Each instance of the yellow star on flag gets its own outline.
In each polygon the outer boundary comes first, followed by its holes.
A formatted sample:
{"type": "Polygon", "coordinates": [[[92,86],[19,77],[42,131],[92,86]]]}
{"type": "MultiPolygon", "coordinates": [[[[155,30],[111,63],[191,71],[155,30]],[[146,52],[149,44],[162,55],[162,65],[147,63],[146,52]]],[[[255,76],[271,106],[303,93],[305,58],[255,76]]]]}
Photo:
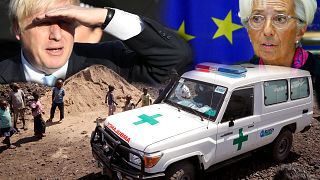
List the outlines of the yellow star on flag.
{"type": "Polygon", "coordinates": [[[214,35],[213,38],[214,39],[224,35],[229,41],[232,45],[233,43],[232,32],[239,29],[243,27],[243,26],[236,24],[232,23],[232,11],[230,10],[228,14],[224,20],[222,20],[215,18],[212,17],[212,19],[214,22],[218,27],[218,29],[214,35]]]}
{"type": "Polygon", "coordinates": [[[186,34],[185,29],[185,25],[184,21],[183,21],[178,30],[178,34],[184,39],[187,41],[189,41],[195,38],[196,37],[188,34],[186,34]]]}

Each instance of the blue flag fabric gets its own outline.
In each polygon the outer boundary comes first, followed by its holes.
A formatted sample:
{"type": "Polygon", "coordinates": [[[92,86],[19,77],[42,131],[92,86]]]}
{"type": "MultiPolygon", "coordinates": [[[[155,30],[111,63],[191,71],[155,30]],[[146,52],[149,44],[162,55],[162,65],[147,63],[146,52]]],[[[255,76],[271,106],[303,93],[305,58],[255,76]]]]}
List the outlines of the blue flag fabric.
{"type": "Polygon", "coordinates": [[[317,0],[317,4],[318,6],[314,17],[313,24],[312,24],[308,27],[308,31],[318,31],[319,33],[320,29],[320,0],[317,0]]]}
{"type": "Polygon", "coordinates": [[[162,21],[169,27],[178,31],[178,32],[192,47],[194,55],[194,63],[196,64],[202,62],[214,62],[218,63],[231,64],[239,62],[248,61],[253,55],[253,49],[246,30],[242,25],[238,16],[239,7],[238,0],[167,0],[162,11],[162,21]]]}

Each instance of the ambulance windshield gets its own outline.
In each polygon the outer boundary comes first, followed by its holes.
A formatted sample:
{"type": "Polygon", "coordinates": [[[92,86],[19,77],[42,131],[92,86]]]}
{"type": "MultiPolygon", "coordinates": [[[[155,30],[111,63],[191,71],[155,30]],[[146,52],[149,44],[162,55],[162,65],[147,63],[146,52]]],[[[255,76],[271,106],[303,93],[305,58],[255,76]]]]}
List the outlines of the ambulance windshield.
{"type": "Polygon", "coordinates": [[[164,101],[169,104],[170,104],[194,114],[198,115],[199,113],[203,117],[214,121],[219,111],[224,99],[227,89],[228,88],[220,86],[199,81],[187,79],[182,78],[176,83],[174,87],[164,101]]]}

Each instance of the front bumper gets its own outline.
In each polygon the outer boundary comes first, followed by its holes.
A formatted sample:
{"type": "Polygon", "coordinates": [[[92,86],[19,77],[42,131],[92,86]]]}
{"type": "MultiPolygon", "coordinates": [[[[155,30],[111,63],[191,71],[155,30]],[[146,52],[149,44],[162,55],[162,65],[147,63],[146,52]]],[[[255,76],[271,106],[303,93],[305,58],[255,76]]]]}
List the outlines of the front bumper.
{"type": "Polygon", "coordinates": [[[97,126],[95,130],[92,134],[90,143],[92,148],[93,157],[101,164],[104,172],[107,171],[103,168],[108,168],[107,172],[117,173],[119,178],[119,174],[126,179],[148,179],[157,177],[164,176],[164,173],[150,174],[145,172],[143,157],[137,152],[131,149],[128,144],[127,144],[120,139],[111,132],[106,132],[101,126],[97,126]],[[141,162],[141,167],[139,170],[131,165],[128,159],[129,157],[129,153],[133,154],[140,158],[141,162]]]}

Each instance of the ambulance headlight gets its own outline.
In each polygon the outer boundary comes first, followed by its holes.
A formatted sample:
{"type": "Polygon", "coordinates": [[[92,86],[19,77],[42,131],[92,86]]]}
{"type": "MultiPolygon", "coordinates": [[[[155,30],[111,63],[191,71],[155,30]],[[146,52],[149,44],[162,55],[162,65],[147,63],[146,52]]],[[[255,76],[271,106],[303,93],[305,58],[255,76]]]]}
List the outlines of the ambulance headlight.
{"type": "Polygon", "coordinates": [[[129,154],[129,161],[134,164],[140,166],[141,166],[141,158],[137,155],[130,153],[129,154]]]}
{"type": "Polygon", "coordinates": [[[138,153],[141,155],[142,159],[138,156],[134,154],[130,153],[129,156],[129,158],[130,162],[136,165],[141,166],[141,160],[143,160],[145,165],[145,168],[151,168],[155,166],[159,161],[161,158],[163,154],[164,153],[159,152],[150,154],[144,154],[141,152],[138,153]]]}

